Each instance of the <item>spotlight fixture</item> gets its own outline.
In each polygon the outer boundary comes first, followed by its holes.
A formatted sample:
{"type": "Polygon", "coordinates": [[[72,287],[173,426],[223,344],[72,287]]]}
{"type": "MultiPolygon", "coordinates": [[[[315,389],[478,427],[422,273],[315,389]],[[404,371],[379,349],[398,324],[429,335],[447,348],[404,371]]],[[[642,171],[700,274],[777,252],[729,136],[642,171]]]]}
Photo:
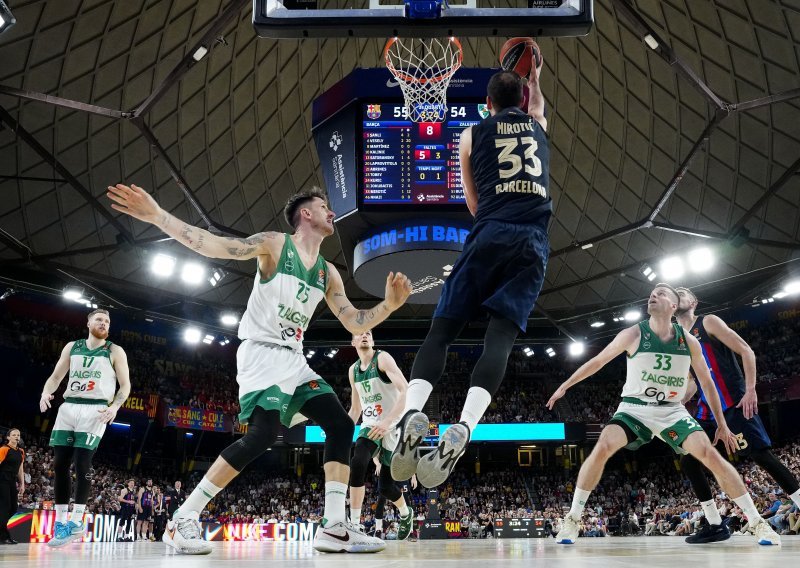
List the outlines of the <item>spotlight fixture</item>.
{"type": "Polygon", "coordinates": [[[183,265],[181,276],[182,280],[188,284],[193,285],[199,284],[203,280],[205,273],[205,267],[200,264],[192,262],[188,262],[183,265]]]}
{"type": "Polygon", "coordinates": [[[615,313],[612,313],[612,318],[613,322],[621,322],[625,319],[622,313],[617,312],[613,312],[615,313]]]}
{"type": "Polygon", "coordinates": [[[589,321],[589,323],[590,327],[594,328],[598,328],[602,327],[606,325],[606,322],[599,318],[594,318],[589,321]]]}
{"type": "Polygon", "coordinates": [[[16,24],[16,20],[8,7],[4,1],[0,0],[0,34],[1,34],[7,31],[16,24]]]}
{"type": "Polygon", "coordinates": [[[64,289],[63,293],[63,297],[68,300],[80,303],[84,303],[83,293],[83,289],[73,287],[69,287],[64,289]]]}
{"type": "Polygon", "coordinates": [[[784,286],[784,292],[790,295],[800,293],[800,280],[791,281],[784,286]]]}
{"type": "Polygon", "coordinates": [[[228,345],[230,343],[230,339],[226,337],[224,337],[219,341],[219,345],[224,346],[228,345]]]}
{"type": "Polygon", "coordinates": [[[151,270],[155,275],[163,277],[171,276],[174,270],[176,262],[176,258],[163,254],[156,254],[151,263],[151,270]]]}
{"type": "Polygon", "coordinates": [[[642,274],[646,277],[648,281],[653,281],[657,275],[653,268],[647,264],[644,264],[640,269],[642,274]]]}
{"type": "Polygon", "coordinates": [[[315,355],[316,351],[311,349],[310,349],[306,351],[305,357],[308,359],[310,359],[315,355]]]}
{"type": "Polygon", "coordinates": [[[202,343],[209,345],[213,342],[215,338],[213,335],[207,334],[206,334],[202,341],[204,342],[202,343]]]}
{"type": "Polygon", "coordinates": [[[624,320],[632,322],[641,319],[641,311],[637,308],[631,308],[626,311],[623,316],[624,320]]]}
{"type": "Polygon", "coordinates": [[[337,348],[331,348],[326,351],[325,356],[330,359],[331,359],[338,353],[339,349],[337,348]]]}
{"type": "Polygon", "coordinates": [[[553,358],[556,354],[555,350],[551,347],[547,347],[545,351],[548,356],[552,358],[552,356],[553,358]]]}
{"type": "Polygon", "coordinates": [[[702,247],[693,250],[689,252],[687,257],[689,268],[692,272],[704,272],[712,268],[715,260],[712,251],[708,248],[702,247]]]}
{"type": "Polygon", "coordinates": [[[234,314],[230,313],[226,313],[221,316],[220,321],[223,325],[229,326],[233,326],[239,323],[238,317],[234,314]]]}
{"type": "Polygon", "coordinates": [[[684,261],[679,256],[671,256],[673,257],[668,257],[661,261],[660,266],[660,271],[665,281],[673,281],[681,278],[685,273],[684,261]]]}
{"type": "Polygon", "coordinates": [[[583,342],[575,341],[569,345],[569,354],[574,357],[579,356],[583,354],[585,350],[585,346],[583,342]]]}
{"type": "Polygon", "coordinates": [[[214,268],[211,274],[208,279],[211,286],[215,286],[228,274],[220,268],[214,268]]]}
{"type": "Polygon", "coordinates": [[[199,343],[201,339],[201,332],[199,329],[192,327],[185,329],[184,334],[184,339],[187,343],[194,344],[199,343]]]}
{"type": "Polygon", "coordinates": [[[16,291],[12,288],[7,288],[0,296],[0,301],[2,301],[8,298],[16,293],[16,291]]]}
{"type": "Polygon", "coordinates": [[[780,291],[773,294],[773,298],[777,299],[781,299],[789,295],[787,292],[783,291],[780,291]]]}
{"type": "Polygon", "coordinates": [[[531,347],[527,346],[522,349],[522,350],[524,354],[528,357],[532,357],[534,355],[534,351],[531,347]]]}
{"type": "Polygon", "coordinates": [[[195,51],[192,56],[195,62],[199,62],[200,61],[207,55],[208,51],[207,47],[200,45],[195,51]]]}

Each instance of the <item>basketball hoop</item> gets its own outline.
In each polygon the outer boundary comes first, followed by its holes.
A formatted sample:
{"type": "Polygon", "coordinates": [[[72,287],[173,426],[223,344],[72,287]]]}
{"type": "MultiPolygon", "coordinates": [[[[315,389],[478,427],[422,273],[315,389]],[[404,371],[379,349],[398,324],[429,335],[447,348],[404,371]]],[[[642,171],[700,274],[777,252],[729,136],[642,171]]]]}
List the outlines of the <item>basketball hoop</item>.
{"type": "Polygon", "coordinates": [[[457,38],[451,37],[443,39],[429,38],[401,38],[395,37],[388,40],[384,49],[384,57],[387,67],[399,82],[404,98],[409,118],[414,122],[442,122],[446,116],[446,93],[453,74],[461,67],[463,56],[462,46],[457,38]]]}

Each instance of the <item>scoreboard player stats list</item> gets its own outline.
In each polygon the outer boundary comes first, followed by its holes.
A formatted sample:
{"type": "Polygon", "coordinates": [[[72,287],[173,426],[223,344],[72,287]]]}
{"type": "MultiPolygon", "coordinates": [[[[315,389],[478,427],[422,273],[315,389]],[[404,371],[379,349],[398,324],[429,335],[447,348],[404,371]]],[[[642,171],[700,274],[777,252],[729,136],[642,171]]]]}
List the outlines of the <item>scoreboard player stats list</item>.
{"type": "Polygon", "coordinates": [[[425,122],[415,123],[408,119],[407,110],[403,104],[364,104],[362,129],[363,139],[363,204],[463,204],[465,200],[461,180],[458,150],[460,135],[465,128],[480,122],[483,104],[462,104],[449,106],[444,122],[425,122]]]}

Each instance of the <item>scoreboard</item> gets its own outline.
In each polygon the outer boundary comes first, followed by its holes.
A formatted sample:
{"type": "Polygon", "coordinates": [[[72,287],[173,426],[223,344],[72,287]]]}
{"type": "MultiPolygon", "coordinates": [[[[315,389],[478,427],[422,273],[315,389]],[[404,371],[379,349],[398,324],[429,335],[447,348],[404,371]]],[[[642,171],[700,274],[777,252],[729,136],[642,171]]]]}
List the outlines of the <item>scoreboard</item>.
{"type": "Polygon", "coordinates": [[[485,103],[451,103],[447,110],[447,117],[443,122],[429,123],[414,123],[408,117],[407,107],[400,102],[386,103],[368,102],[362,105],[362,171],[363,205],[448,205],[465,203],[461,179],[458,149],[461,132],[467,127],[477,124],[490,114],[485,103]]]}

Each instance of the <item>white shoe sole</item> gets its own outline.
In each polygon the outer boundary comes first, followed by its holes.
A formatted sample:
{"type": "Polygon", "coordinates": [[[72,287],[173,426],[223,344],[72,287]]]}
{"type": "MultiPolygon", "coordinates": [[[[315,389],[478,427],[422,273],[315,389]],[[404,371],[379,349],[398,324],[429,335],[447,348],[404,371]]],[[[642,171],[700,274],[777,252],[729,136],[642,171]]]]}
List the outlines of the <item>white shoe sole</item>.
{"type": "Polygon", "coordinates": [[[316,551],[327,553],[374,553],[382,551],[386,548],[385,543],[372,545],[366,544],[353,544],[337,543],[326,540],[319,542],[314,542],[313,547],[316,551]]]}
{"type": "Polygon", "coordinates": [[[211,554],[212,548],[209,544],[207,548],[193,549],[178,546],[170,536],[168,531],[165,531],[162,537],[162,542],[176,551],[177,553],[189,555],[202,555],[211,554]]]}
{"type": "Polygon", "coordinates": [[[466,427],[462,425],[453,425],[440,438],[439,447],[422,458],[417,465],[417,479],[420,484],[427,488],[439,487],[447,478],[458,460],[463,455],[465,447],[469,439],[469,433],[466,427]],[[446,454],[442,456],[439,450],[443,445],[446,449],[446,454]]]}
{"type": "Polygon", "coordinates": [[[404,481],[409,479],[416,473],[419,459],[417,448],[427,433],[429,428],[429,421],[427,416],[421,412],[417,412],[410,415],[403,428],[402,437],[398,445],[398,449],[393,453],[391,461],[391,474],[394,480],[399,481],[404,481]],[[399,452],[401,447],[406,448],[403,452],[399,452]]]}

